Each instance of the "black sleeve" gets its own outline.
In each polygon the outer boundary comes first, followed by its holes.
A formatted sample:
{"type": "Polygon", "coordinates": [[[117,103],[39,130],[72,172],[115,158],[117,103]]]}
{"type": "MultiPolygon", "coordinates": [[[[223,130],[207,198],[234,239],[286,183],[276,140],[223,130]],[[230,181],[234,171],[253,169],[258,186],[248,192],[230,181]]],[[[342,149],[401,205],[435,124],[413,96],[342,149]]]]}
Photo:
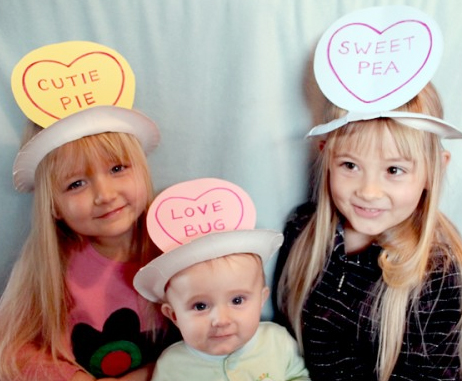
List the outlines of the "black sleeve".
{"type": "Polygon", "coordinates": [[[458,325],[461,311],[460,296],[461,291],[460,274],[454,264],[450,269],[445,271],[437,270],[430,274],[426,286],[419,299],[417,315],[411,314],[408,323],[408,329],[398,361],[390,380],[459,380],[460,363],[458,353],[459,330],[458,325]]]}

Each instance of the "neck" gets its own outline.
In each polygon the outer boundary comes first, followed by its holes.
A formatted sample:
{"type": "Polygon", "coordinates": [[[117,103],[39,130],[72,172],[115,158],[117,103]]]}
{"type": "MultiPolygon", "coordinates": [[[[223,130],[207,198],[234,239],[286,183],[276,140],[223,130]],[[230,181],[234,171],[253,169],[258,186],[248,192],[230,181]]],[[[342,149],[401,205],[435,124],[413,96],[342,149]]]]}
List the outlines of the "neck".
{"type": "Polygon", "coordinates": [[[345,251],[347,255],[356,254],[363,251],[369,247],[372,243],[374,241],[374,237],[359,233],[354,230],[349,226],[345,226],[344,231],[344,235],[345,251]]]}
{"type": "Polygon", "coordinates": [[[97,237],[90,237],[90,242],[97,252],[103,256],[112,260],[120,262],[128,262],[137,260],[137,253],[133,251],[134,247],[132,238],[132,234],[124,235],[125,236],[115,238],[97,237]]]}

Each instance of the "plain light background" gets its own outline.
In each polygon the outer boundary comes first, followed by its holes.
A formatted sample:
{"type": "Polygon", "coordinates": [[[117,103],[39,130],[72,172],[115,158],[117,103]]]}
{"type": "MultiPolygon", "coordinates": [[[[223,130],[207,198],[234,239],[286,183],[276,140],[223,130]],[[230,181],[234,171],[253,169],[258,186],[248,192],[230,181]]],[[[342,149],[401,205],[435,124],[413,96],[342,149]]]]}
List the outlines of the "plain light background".
{"type": "MultiPolygon", "coordinates": [[[[462,51],[461,47],[462,25],[460,18],[462,7],[460,0],[389,0],[77,0],[28,0],[14,1],[0,0],[0,293],[28,232],[31,214],[31,195],[17,193],[13,188],[11,171],[26,119],[16,104],[10,88],[10,76],[14,66],[28,52],[44,45],[70,40],[87,40],[107,45],[122,54],[131,65],[137,80],[135,106],[157,122],[162,134],[161,144],[149,158],[156,189],[160,191],[178,182],[200,177],[219,177],[236,183],[248,192],[257,206],[257,228],[282,229],[286,218],[294,207],[305,200],[308,189],[308,168],[310,144],[302,138],[319,117],[319,94],[312,78],[312,55],[319,37],[336,19],[353,10],[376,5],[402,4],[414,6],[434,17],[442,29],[445,45],[442,62],[433,80],[441,95],[445,109],[445,120],[462,127],[462,51]]],[[[462,231],[462,198],[459,190],[462,185],[462,141],[449,141],[444,143],[452,155],[441,208],[462,231]]],[[[269,283],[274,261],[267,266],[269,283]]],[[[264,315],[269,317],[271,312],[268,306],[264,315]]]]}

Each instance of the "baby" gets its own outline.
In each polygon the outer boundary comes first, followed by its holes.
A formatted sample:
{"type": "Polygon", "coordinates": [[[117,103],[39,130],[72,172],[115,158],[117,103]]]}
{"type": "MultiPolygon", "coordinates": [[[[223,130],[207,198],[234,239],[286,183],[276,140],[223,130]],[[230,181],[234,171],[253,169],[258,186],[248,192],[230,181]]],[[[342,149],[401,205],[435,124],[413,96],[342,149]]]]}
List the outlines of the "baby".
{"type": "Polygon", "coordinates": [[[208,233],[161,255],[140,270],[135,277],[134,284],[138,292],[150,301],[161,304],[161,310],[180,330],[183,340],[172,345],[163,352],[156,365],[152,380],[156,381],[167,380],[237,380],[242,381],[309,380],[308,373],[295,341],[285,328],[272,322],[260,322],[262,308],[269,295],[269,288],[265,285],[264,265],[282,244],[283,238],[281,233],[271,230],[245,229],[208,233]]]}

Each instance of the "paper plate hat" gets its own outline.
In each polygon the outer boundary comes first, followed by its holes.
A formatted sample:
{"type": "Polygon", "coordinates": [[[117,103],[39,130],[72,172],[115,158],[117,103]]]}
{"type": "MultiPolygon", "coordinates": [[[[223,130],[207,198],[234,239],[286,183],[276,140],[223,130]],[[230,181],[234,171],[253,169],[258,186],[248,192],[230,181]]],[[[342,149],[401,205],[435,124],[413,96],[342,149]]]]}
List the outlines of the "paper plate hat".
{"type": "Polygon", "coordinates": [[[383,117],[395,119],[410,127],[435,133],[444,138],[462,138],[462,131],[441,119],[418,113],[392,111],[415,97],[430,81],[439,65],[443,49],[443,41],[441,32],[436,22],[423,12],[408,6],[384,6],[368,8],[353,12],[339,19],[323,34],[316,48],[314,60],[314,74],[321,90],[333,104],[348,111],[345,116],[329,123],[314,127],[306,136],[313,136],[327,133],[354,121],[367,120],[383,117]]]}
{"type": "Polygon", "coordinates": [[[210,178],[204,178],[177,184],[167,189],[156,197],[149,209],[147,217],[147,224],[150,237],[164,253],[139,270],[134,279],[134,287],[145,298],[154,302],[160,302],[164,300],[166,286],[171,277],[194,264],[235,253],[251,253],[259,255],[264,263],[279,249],[283,241],[283,235],[279,232],[271,230],[255,229],[256,213],[254,205],[248,194],[238,186],[225,180],[210,178]]]}
{"type": "Polygon", "coordinates": [[[116,51],[100,44],[84,41],[69,41],[61,43],[44,46],[29,53],[20,60],[12,72],[11,83],[13,94],[19,106],[27,117],[43,129],[22,147],[17,156],[13,168],[13,179],[16,189],[20,191],[31,191],[34,187],[34,179],[36,167],[47,153],[64,144],[87,136],[107,132],[123,132],[135,135],[141,143],[147,154],[159,143],[160,135],[154,122],[143,114],[131,109],[134,101],[135,87],[135,77],[127,61],[116,51]]]}

